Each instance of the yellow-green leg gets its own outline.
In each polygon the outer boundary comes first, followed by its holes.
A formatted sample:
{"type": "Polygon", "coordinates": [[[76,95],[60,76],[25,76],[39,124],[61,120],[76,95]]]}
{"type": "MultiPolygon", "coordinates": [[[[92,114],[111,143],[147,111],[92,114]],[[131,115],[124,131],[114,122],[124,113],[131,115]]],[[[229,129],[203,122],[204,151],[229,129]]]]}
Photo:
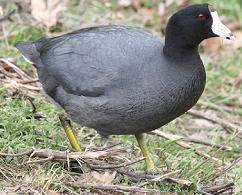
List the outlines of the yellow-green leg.
{"type": "Polygon", "coordinates": [[[147,172],[156,173],[157,171],[156,167],[155,166],[151,155],[149,151],[145,142],[144,143],[144,138],[143,134],[135,134],[135,136],[137,140],[139,146],[143,155],[145,158],[146,168],[147,172]]]}
{"type": "Polygon", "coordinates": [[[61,114],[59,117],[61,123],[64,129],[66,134],[73,149],[74,149],[78,152],[82,151],[81,150],[80,145],[79,145],[76,137],[73,131],[73,130],[70,119],[69,120],[67,116],[65,115],[67,114],[61,114]]]}

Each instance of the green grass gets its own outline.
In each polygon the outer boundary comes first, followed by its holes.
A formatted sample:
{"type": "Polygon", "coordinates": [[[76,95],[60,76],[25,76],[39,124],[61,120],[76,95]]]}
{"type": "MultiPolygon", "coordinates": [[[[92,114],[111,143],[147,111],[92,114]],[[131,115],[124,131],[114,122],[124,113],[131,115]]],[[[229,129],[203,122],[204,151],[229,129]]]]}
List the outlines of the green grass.
{"type": "MultiPolygon", "coordinates": [[[[0,147],[2,152],[14,153],[23,151],[32,147],[39,148],[48,148],[60,150],[72,150],[60,125],[58,118],[59,109],[54,105],[45,101],[43,95],[33,100],[38,112],[46,118],[37,120],[32,117],[32,107],[29,100],[19,95],[13,98],[9,93],[7,88],[0,84],[0,147]]],[[[143,18],[131,9],[118,10],[116,1],[110,1],[111,6],[107,8],[103,4],[98,1],[86,2],[82,7],[78,6],[80,1],[74,0],[64,15],[64,25],[58,31],[54,29],[50,31],[39,25],[32,25],[32,19],[28,16],[21,14],[24,19],[16,16],[13,18],[17,21],[13,23],[7,22],[5,27],[9,34],[8,39],[4,40],[0,43],[1,56],[5,58],[14,58],[19,66],[29,74],[33,74],[33,67],[26,63],[19,54],[14,46],[17,42],[27,40],[35,40],[47,34],[63,33],[86,26],[114,23],[132,25],[144,27],[152,32],[155,30],[157,34],[161,34],[159,27],[159,20],[158,15],[154,12],[151,26],[143,24],[143,18]],[[117,12],[120,12],[125,17],[121,18],[117,17],[117,12]]],[[[222,53],[207,61],[204,57],[207,74],[207,82],[206,89],[201,99],[209,105],[208,109],[212,109],[216,107],[224,118],[234,121],[241,121],[242,115],[241,100],[237,97],[242,95],[242,88],[234,85],[235,79],[239,74],[242,68],[242,55],[241,50],[234,52],[229,51],[224,48],[222,53]],[[229,113],[224,109],[224,105],[234,110],[234,113],[229,113]]],[[[194,149],[185,149],[179,146],[173,141],[168,140],[152,135],[147,135],[146,139],[148,143],[156,164],[160,168],[166,168],[170,171],[175,170],[182,170],[181,178],[187,179],[195,183],[206,184],[213,183],[212,179],[221,165],[211,160],[205,161],[204,157],[195,154],[194,149]],[[166,164],[160,162],[160,158],[165,158],[166,164]]],[[[76,173],[68,172],[63,163],[54,163],[50,162],[43,165],[23,166],[21,163],[23,159],[19,158],[0,158],[0,187],[7,187],[11,185],[1,173],[3,173],[12,181],[17,183],[28,184],[35,190],[48,192],[48,190],[53,190],[59,192],[66,192],[70,194],[79,193],[80,190],[71,188],[64,183],[72,177],[76,177],[76,173]]],[[[191,120],[191,116],[185,115],[162,128],[165,132],[186,136],[201,132],[205,132],[215,144],[225,144],[236,149],[241,149],[242,145],[240,140],[236,136],[226,133],[219,128],[190,130],[187,126],[188,122],[191,120]]],[[[223,1],[211,1],[221,14],[231,21],[238,21],[242,24],[241,5],[240,1],[233,0],[229,1],[221,0],[223,1]]],[[[110,139],[115,143],[120,143],[127,151],[125,156],[130,159],[138,158],[142,155],[133,136],[115,136],[110,139]]],[[[234,152],[217,151],[215,148],[202,146],[197,144],[193,147],[228,163],[239,157],[241,154],[234,152]]],[[[74,125],[78,133],[78,138],[83,147],[87,147],[91,144],[96,145],[100,144],[99,136],[95,137],[96,132],[74,125]]],[[[242,182],[241,178],[242,168],[237,166],[216,181],[223,183],[223,181],[234,181],[237,189],[241,190],[242,182]]],[[[170,184],[159,184],[148,186],[151,187],[160,188],[161,192],[175,192],[178,194],[193,194],[192,190],[188,191],[183,189],[178,185],[170,184]]],[[[139,163],[131,167],[137,171],[144,170],[144,163],[139,163]]],[[[144,9],[148,9],[152,8],[152,1],[146,0],[144,9]]],[[[122,184],[129,184],[127,178],[122,180],[122,184]]],[[[196,109],[205,109],[199,103],[196,109]]],[[[14,7],[14,4],[7,4],[7,8],[14,7]]],[[[197,3],[205,1],[194,1],[197,3]]]]}
{"type": "Polygon", "coordinates": [[[208,3],[217,9],[219,13],[223,13],[221,14],[226,15],[227,18],[234,21],[240,21],[238,22],[242,23],[242,14],[241,10],[242,6],[242,2],[238,0],[224,1],[226,0],[219,1],[213,0],[209,1],[203,0],[197,0],[194,2],[201,3],[208,3]]]}

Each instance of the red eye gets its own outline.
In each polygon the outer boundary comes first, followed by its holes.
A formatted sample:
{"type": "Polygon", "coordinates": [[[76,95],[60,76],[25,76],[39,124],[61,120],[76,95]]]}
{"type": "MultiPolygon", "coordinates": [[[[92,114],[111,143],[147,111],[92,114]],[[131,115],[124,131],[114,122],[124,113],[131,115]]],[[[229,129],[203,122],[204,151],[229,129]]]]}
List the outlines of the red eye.
{"type": "Polygon", "coordinates": [[[205,20],[206,18],[203,14],[199,14],[197,17],[198,20],[201,21],[205,20]]]}

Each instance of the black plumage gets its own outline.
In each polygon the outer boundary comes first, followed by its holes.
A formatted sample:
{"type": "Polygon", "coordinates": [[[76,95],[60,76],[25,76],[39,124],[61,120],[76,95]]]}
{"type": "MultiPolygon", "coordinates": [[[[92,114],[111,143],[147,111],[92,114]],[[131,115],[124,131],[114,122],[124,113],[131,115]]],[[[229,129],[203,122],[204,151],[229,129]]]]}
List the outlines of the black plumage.
{"type": "Polygon", "coordinates": [[[217,36],[212,32],[211,27],[213,21],[207,4],[194,5],[179,11],[170,18],[166,31],[165,43],[159,38],[139,28],[110,25],[83,29],[54,38],[43,38],[34,42],[26,42],[18,44],[17,47],[24,56],[36,66],[40,80],[46,93],[69,113],[72,120],[82,125],[96,129],[101,135],[120,134],[134,134],[151,131],[166,124],[184,113],[195,104],[203,92],[206,78],[204,67],[198,52],[198,46],[201,41],[207,38],[217,36]],[[205,21],[198,20],[197,15],[202,14],[206,17],[205,21]]]}

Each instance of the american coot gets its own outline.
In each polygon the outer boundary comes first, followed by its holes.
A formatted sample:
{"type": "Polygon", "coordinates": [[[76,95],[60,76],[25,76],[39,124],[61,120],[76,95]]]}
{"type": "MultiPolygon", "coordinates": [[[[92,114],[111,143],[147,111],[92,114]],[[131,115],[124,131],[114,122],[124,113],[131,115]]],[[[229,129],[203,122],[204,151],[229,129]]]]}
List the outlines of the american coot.
{"type": "MultiPolygon", "coordinates": [[[[151,131],[166,124],[184,113],[196,103],[204,89],[206,77],[204,67],[198,52],[198,46],[201,41],[208,38],[218,36],[230,39],[235,39],[230,30],[220,21],[216,11],[207,4],[196,4],[183,9],[174,14],[169,21],[166,29],[165,44],[159,38],[141,29],[132,27],[110,25],[81,29],[68,34],[52,38],[42,38],[34,42],[22,42],[16,46],[26,59],[37,68],[39,78],[46,93],[66,111],[72,120],[84,126],[94,128],[101,136],[128,134],[135,135],[142,152],[146,159],[147,170],[155,170],[151,156],[143,140],[142,133],[151,131]]],[[[61,120],[72,145],[77,150],[81,150],[71,130],[71,126],[64,120],[61,120]]]]}

